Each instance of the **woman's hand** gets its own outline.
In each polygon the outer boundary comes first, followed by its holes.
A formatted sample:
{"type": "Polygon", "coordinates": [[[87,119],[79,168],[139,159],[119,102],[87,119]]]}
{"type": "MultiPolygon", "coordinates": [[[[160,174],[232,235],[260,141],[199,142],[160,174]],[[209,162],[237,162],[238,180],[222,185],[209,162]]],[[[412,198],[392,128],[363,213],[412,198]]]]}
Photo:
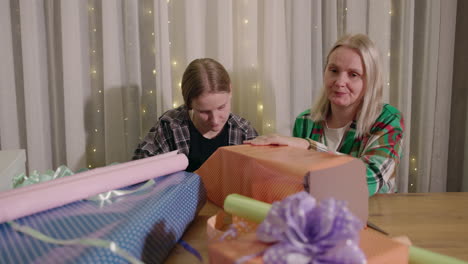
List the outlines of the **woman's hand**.
{"type": "Polygon", "coordinates": [[[309,143],[307,140],[300,138],[284,136],[276,134],[268,134],[270,135],[265,135],[254,138],[256,139],[248,140],[247,140],[242,143],[261,146],[266,145],[283,145],[300,148],[304,149],[308,149],[309,143]]]}

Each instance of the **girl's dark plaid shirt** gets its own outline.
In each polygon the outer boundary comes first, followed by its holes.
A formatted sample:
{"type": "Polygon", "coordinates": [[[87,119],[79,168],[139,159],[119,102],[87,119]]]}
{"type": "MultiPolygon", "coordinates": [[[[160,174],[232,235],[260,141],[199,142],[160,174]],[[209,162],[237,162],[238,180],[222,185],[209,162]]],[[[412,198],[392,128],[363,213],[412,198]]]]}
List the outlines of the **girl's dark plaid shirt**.
{"type": "MultiPolygon", "coordinates": [[[[134,153],[133,159],[139,159],[176,150],[179,150],[179,153],[189,154],[190,141],[189,122],[190,122],[187,108],[183,105],[175,109],[172,109],[164,113],[159,119],[155,126],[151,128],[149,132],[144,139],[138,146],[134,153]]],[[[258,136],[257,132],[250,124],[247,120],[237,115],[231,113],[227,122],[229,128],[228,133],[228,145],[237,145],[242,144],[244,140],[249,140],[258,136]]]]}

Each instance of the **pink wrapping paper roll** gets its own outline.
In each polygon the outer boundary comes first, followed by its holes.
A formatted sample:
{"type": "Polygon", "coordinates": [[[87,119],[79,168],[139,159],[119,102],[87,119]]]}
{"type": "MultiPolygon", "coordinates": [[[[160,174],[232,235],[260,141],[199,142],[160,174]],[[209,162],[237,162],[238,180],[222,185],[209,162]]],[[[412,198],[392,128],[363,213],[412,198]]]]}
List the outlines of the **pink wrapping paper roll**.
{"type": "Polygon", "coordinates": [[[83,199],[104,192],[124,187],[144,181],[186,169],[188,165],[188,160],[185,155],[172,152],[152,157],[96,169],[77,174],[70,177],[66,177],[19,188],[0,193],[0,223],[12,220],[83,199]]]}

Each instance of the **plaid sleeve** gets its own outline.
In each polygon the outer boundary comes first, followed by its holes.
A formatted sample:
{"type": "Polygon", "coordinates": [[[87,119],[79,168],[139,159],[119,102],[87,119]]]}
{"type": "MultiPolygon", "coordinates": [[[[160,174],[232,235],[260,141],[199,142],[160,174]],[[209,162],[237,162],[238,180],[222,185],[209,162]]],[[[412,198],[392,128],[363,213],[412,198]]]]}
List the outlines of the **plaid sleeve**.
{"type": "Polygon", "coordinates": [[[395,178],[396,168],[399,163],[402,152],[402,147],[401,147],[403,138],[404,122],[402,115],[400,113],[396,113],[389,116],[384,120],[376,122],[371,130],[371,136],[367,142],[360,158],[366,165],[367,185],[368,183],[369,197],[377,193],[384,193],[393,192],[395,187],[395,178]]]}
{"type": "Polygon", "coordinates": [[[256,138],[258,136],[258,132],[249,124],[249,126],[247,130],[247,134],[246,132],[245,137],[246,139],[244,140],[250,140],[256,138]]]}
{"type": "Polygon", "coordinates": [[[138,145],[134,153],[133,160],[140,159],[168,152],[176,148],[170,143],[173,141],[173,133],[168,123],[158,121],[155,126],[151,128],[149,132],[145,137],[143,141],[138,145]]]}

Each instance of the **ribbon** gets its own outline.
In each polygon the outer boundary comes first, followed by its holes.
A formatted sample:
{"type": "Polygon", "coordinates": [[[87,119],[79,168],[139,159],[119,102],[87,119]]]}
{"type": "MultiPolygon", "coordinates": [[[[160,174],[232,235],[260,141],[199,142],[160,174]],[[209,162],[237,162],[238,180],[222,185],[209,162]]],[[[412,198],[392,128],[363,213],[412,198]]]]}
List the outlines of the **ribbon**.
{"type": "Polygon", "coordinates": [[[132,190],[113,190],[106,192],[87,198],[86,200],[92,201],[99,202],[101,209],[104,205],[108,204],[112,203],[111,199],[114,198],[131,194],[144,190],[149,188],[155,184],[155,181],[152,179],[147,181],[141,186],[136,189],[132,190]]]}
{"type": "Polygon", "coordinates": [[[97,239],[81,238],[77,239],[65,240],[55,239],[27,226],[23,226],[11,221],[7,223],[15,230],[23,233],[39,240],[49,243],[63,245],[80,245],[100,247],[109,249],[112,252],[120,256],[128,261],[133,264],[144,264],[143,262],[137,259],[124,250],[119,247],[115,242],[105,240],[97,239]]]}
{"type": "Polygon", "coordinates": [[[198,251],[185,241],[181,239],[178,242],[179,246],[180,245],[186,250],[190,253],[194,255],[200,262],[203,262],[203,259],[201,255],[198,251]]]}
{"type": "Polygon", "coordinates": [[[319,203],[309,194],[305,192],[300,192],[286,198],[282,201],[273,203],[272,207],[264,221],[259,226],[256,233],[259,240],[268,243],[276,243],[265,250],[263,257],[264,263],[366,263],[365,255],[359,247],[359,233],[361,225],[360,220],[347,209],[345,202],[330,198],[323,200],[319,203]]]}

